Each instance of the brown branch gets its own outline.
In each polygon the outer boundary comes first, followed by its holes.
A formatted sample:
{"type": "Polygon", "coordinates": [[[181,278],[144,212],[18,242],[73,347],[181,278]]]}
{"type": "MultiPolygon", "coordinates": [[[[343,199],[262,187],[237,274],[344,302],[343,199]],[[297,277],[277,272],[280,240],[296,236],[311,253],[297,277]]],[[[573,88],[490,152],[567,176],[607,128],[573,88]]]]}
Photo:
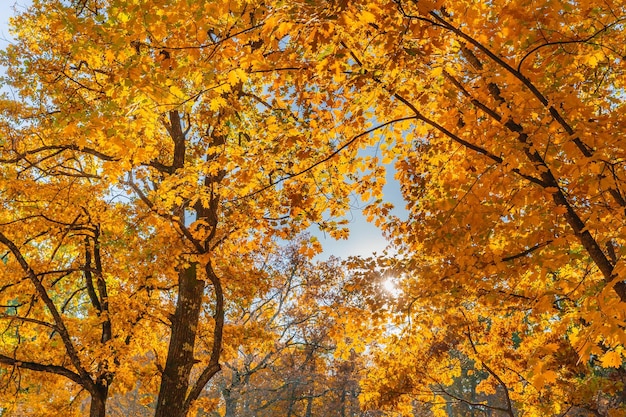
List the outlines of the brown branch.
{"type": "Polygon", "coordinates": [[[174,170],[172,166],[169,166],[162,163],[155,159],[154,159],[145,164],[141,164],[145,166],[150,166],[154,168],[158,171],[162,173],[164,173],[173,174],[174,170]]]}
{"type": "Polygon", "coordinates": [[[88,238],[85,238],[85,256],[84,277],[85,277],[87,293],[93,306],[96,308],[98,316],[102,311],[102,307],[99,299],[95,291],[93,280],[91,262],[91,249],[89,243],[88,238]]]}
{"type": "Polygon", "coordinates": [[[542,243],[538,243],[530,248],[519,253],[514,255],[512,255],[502,258],[502,262],[507,262],[520,258],[524,257],[539,249],[540,249],[552,243],[552,239],[542,243]]]}
{"type": "Polygon", "coordinates": [[[35,363],[37,362],[22,361],[0,354],[0,363],[20,368],[36,371],[55,374],[63,376],[71,380],[80,386],[84,386],[84,382],[81,376],[70,370],[64,367],[56,365],[45,364],[35,363]]]}
{"type": "Polygon", "coordinates": [[[437,382],[437,389],[445,395],[453,399],[454,401],[466,404],[474,407],[492,410],[501,411],[509,414],[509,409],[501,407],[493,406],[483,403],[468,400],[461,397],[448,391],[441,383],[437,382]]]}
{"type": "Polygon", "coordinates": [[[60,238],[58,243],[51,253],[49,260],[53,261],[58,251],[61,247],[63,244],[64,239],[66,238],[69,233],[77,223],[81,216],[81,214],[78,214],[75,218],[67,227],[62,234],[61,238],[60,238]]]}
{"type": "MultiPolygon", "coordinates": [[[[506,413],[511,417],[514,417],[513,407],[512,402],[509,395],[509,391],[507,386],[501,378],[483,361],[479,359],[482,365],[489,374],[493,376],[502,388],[503,388],[507,405],[506,413]]],[[[474,353],[478,356],[479,354],[476,347],[474,342],[471,336],[471,330],[468,323],[467,326],[467,336],[469,340],[474,353]]],[[[464,317],[466,315],[463,313],[464,317]]]]}
{"type": "MultiPolygon", "coordinates": [[[[443,26],[464,40],[473,45],[486,55],[493,61],[515,77],[532,93],[549,112],[554,119],[561,125],[570,136],[574,136],[575,132],[558,111],[530,80],[519,71],[514,68],[484,45],[447,21],[442,17],[433,11],[429,14],[440,22],[443,26]]],[[[589,157],[593,155],[593,151],[576,136],[572,139],[583,155],[589,157]]]]}
{"type": "Polygon", "coordinates": [[[602,33],[607,31],[611,28],[621,23],[626,19],[620,18],[615,21],[605,26],[594,33],[584,38],[580,39],[574,39],[558,41],[547,42],[543,44],[537,46],[532,49],[524,55],[520,61],[517,67],[517,71],[521,73],[521,68],[525,60],[533,54],[539,50],[547,47],[554,46],[558,46],[570,44],[581,43],[587,43],[602,33]]]}
{"type": "Polygon", "coordinates": [[[87,147],[80,147],[77,145],[70,145],[56,145],[44,146],[20,153],[16,151],[17,156],[11,159],[5,158],[0,158],[0,163],[15,163],[23,160],[27,156],[47,151],[53,151],[62,152],[68,150],[77,151],[95,156],[105,161],[117,161],[118,159],[91,148],[87,147]]]}
{"type": "MultiPolygon", "coordinates": [[[[416,114],[416,118],[427,124],[457,143],[484,156],[501,165],[504,163],[504,159],[477,145],[471,143],[461,138],[441,125],[425,116],[411,103],[397,93],[393,96],[404,104],[416,114]]],[[[535,177],[522,173],[517,167],[510,170],[523,178],[533,183],[542,187],[546,186],[543,181],[535,177]]]]}
{"type": "Polygon", "coordinates": [[[88,372],[82,367],[79,355],[73,343],[69,332],[65,326],[64,320],[41,282],[22,254],[20,250],[13,241],[6,237],[4,233],[0,232],[0,243],[4,244],[11,252],[35,288],[38,295],[43,301],[53,318],[56,327],[72,364],[78,372],[80,384],[85,387],[88,391],[93,393],[96,389],[95,385],[88,372]]]}
{"type": "Polygon", "coordinates": [[[101,308],[101,312],[104,316],[104,319],[102,323],[102,328],[101,343],[105,343],[112,339],[112,324],[110,319],[108,297],[106,282],[103,275],[103,268],[101,260],[99,236],[100,238],[100,230],[99,226],[96,226],[96,230],[93,237],[94,247],[94,257],[96,281],[101,308]]]}
{"type": "MultiPolygon", "coordinates": [[[[461,92],[486,113],[500,123],[511,132],[517,134],[518,141],[524,145],[524,152],[528,159],[537,167],[541,167],[540,171],[541,181],[536,183],[545,189],[550,188],[553,200],[557,206],[565,207],[564,217],[585,249],[602,273],[606,284],[612,284],[617,277],[614,273],[615,266],[602,250],[599,244],[587,229],[585,223],[578,214],[568,199],[548,165],[537,150],[532,151],[532,144],[528,138],[528,134],[524,132],[523,126],[512,119],[504,120],[501,115],[476,99],[453,77],[449,75],[445,75],[461,92]]],[[[623,280],[614,284],[614,289],[622,301],[626,301],[626,284],[623,280]]],[[[478,68],[482,68],[482,64],[475,56],[470,60],[475,61],[473,65],[478,68]]]]}
{"type": "MultiPolygon", "coordinates": [[[[8,314],[0,314],[0,319],[16,320],[35,324],[46,327],[58,332],[58,328],[54,324],[50,323],[40,320],[32,318],[8,314]]],[[[10,308],[15,306],[4,306],[10,308]]]]}
{"type": "Polygon", "coordinates": [[[206,251],[203,245],[196,239],[193,236],[189,230],[184,224],[184,219],[182,219],[173,215],[163,213],[156,209],[152,201],[150,201],[140,188],[133,182],[131,174],[129,174],[129,179],[122,183],[130,186],[148,208],[160,216],[174,223],[178,228],[179,232],[189,240],[189,241],[199,253],[205,253],[206,251]]]}
{"type": "Polygon", "coordinates": [[[266,23],[260,23],[231,34],[229,34],[223,38],[211,43],[203,44],[196,46],[182,46],[178,47],[166,46],[154,46],[142,44],[151,48],[159,51],[164,50],[169,50],[173,51],[180,50],[201,49],[205,49],[210,47],[214,47],[240,35],[245,34],[252,31],[263,27],[266,23]]]}
{"type": "Polygon", "coordinates": [[[167,130],[174,143],[174,148],[172,166],[172,170],[175,171],[180,168],[184,167],[185,162],[186,142],[185,134],[183,131],[179,112],[175,110],[169,112],[169,124],[164,124],[167,130]]]}
{"type": "Polygon", "coordinates": [[[214,318],[215,322],[213,334],[212,350],[208,365],[205,368],[192,387],[184,402],[181,415],[186,415],[192,403],[198,398],[205,386],[211,378],[221,370],[220,359],[222,347],[224,320],[225,320],[224,297],[221,281],[213,269],[209,261],[205,268],[207,276],[213,286],[215,294],[215,311],[214,318]]]}
{"type": "MultiPolygon", "coordinates": [[[[457,143],[465,147],[485,156],[498,164],[503,164],[504,159],[492,153],[486,149],[465,140],[461,138],[441,125],[423,115],[411,102],[398,93],[392,93],[394,98],[395,98],[404,104],[415,114],[415,118],[434,128],[441,133],[442,133],[457,143]]],[[[545,187],[545,185],[540,179],[523,173],[519,169],[515,168],[512,171],[523,178],[535,184],[545,187]]],[[[349,48],[349,52],[358,65],[363,67],[363,64],[349,48]]],[[[374,81],[382,85],[387,90],[388,90],[380,79],[373,77],[374,81]]],[[[346,47],[344,42],[342,46],[346,47]]]]}
{"type": "Polygon", "coordinates": [[[265,191],[289,179],[295,178],[308,172],[320,165],[330,160],[337,155],[343,150],[347,148],[360,138],[389,125],[399,122],[416,119],[415,115],[414,116],[404,117],[388,121],[358,134],[353,137],[344,143],[338,148],[326,156],[300,171],[294,173],[270,182],[269,185],[262,187],[243,196],[235,198],[229,201],[236,201],[252,197],[265,191]]]}
{"type": "Polygon", "coordinates": [[[87,289],[87,287],[81,287],[73,291],[64,303],[62,307],[61,308],[61,312],[64,313],[67,307],[73,298],[79,293],[87,289]]]}

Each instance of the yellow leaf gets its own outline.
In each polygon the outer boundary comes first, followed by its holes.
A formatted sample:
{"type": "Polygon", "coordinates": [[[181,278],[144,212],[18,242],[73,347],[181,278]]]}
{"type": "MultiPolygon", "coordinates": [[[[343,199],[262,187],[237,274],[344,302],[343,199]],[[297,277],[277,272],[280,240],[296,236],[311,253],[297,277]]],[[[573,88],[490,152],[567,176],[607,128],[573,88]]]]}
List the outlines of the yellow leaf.
{"type": "Polygon", "coordinates": [[[175,97],[180,98],[184,98],[184,94],[182,90],[175,85],[171,85],[169,88],[170,91],[175,97]]]}
{"type": "Polygon", "coordinates": [[[238,75],[237,75],[236,71],[230,71],[227,76],[228,82],[229,84],[234,85],[238,83],[239,79],[238,75]]]}
{"type": "Polygon", "coordinates": [[[360,15],[360,20],[365,23],[369,23],[377,21],[376,20],[376,16],[372,13],[368,11],[362,11],[360,15]]]}
{"type": "Polygon", "coordinates": [[[128,22],[130,19],[130,15],[127,13],[122,12],[117,15],[118,20],[124,23],[128,22]]]}
{"type": "Polygon", "coordinates": [[[543,377],[545,382],[545,384],[555,383],[557,379],[557,373],[554,371],[550,370],[543,373],[543,377]]]}
{"type": "Polygon", "coordinates": [[[286,22],[282,21],[278,26],[274,32],[275,38],[279,39],[283,38],[289,31],[293,25],[294,24],[290,22],[286,22]]]}
{"type": "Polygon", "coordinates": [[[152,396],[146,395],[142,397],[139,402],[141,403],[139,404],[146,406],[150,404],[153,400],[152,396]]]}
{"type": "Polygon", "coordinates": [[[106,50],[105,54],[105,58],[106,60],[109,64],[113,62],[115,59],[115,54],[110,50],[106,50]]]}
{"type": "Polygon", "coordinates": [[[436,8],[437,3],[435,1],[429,0],[421,0],[417,2],[416,1],[418,10],[421,15],[426,15],[436,8]]]}
{"type": "Polygon", "coordinates": [[[494,384],[493,378],[487,378],[489,379],[482,380],[476,387],[476,392],[479,393],[483,393],[488,395],[495,394],[496,392],[496,387],[494,384]]]}
{"type": "Polygon", "coordinates": [[[608,351],[600,358],[601,366],[605,368],[617,368],[621,366],[622,362],[622,357],[621,353],[615,350],[608,351]]]}
{"type": "Polygon", "coordinates": [[[217,97],[211,100],[210,101],[209,106],[211,110],[216,111],[226,106],[226,101],[221,97],[217,97]]]}
{"type": "Polygon", "coordinates": [[[431,73],[433,76],[434,77],[439,77],[442,75],[443,71],[443,67],[439,66],[434,68],[433,68],[431,73]]]}

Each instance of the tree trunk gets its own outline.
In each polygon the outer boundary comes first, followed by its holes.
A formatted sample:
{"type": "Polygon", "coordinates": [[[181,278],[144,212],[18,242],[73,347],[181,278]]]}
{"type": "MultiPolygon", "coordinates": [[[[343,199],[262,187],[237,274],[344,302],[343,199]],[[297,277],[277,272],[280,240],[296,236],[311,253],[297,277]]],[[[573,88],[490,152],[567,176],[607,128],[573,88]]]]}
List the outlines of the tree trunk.
{"type": "Polygon", "coordinates": [[[105,417],[106,412],[106,408],[105,401],[101,398],[98,397],[100,396],[92,396],[90,406],[90,411],[89,416],[92,417],[105,417]]]}
{"type": "Polygon", "coordinates": [[[237,397],[238,393],[232,393],[231,389],[224,389],[222,392],[225,403],[225,413],[224,417],[237,417],[237,408],[238,402],[237,397]]]}
{"type": "Polygon", "coordinates": [[[105,417],[106,413],[106,402],[108,395],[108,385],[96,385],[96,392],[91,393],[91,397],[89,417],[105,417]]]}
{"type": "Polygon", "coordinates": [[[346,402],[347,390],[344,382],[342,385],[340,400],[340,416],[342,417],[346,417],[346,402]]]}
{"type": "Polygon", "coordinates": [[[312,412],[314,393],[314,387],[313,385],[309,388],[308,392],[306,405],[306,409],[305,416],[308,417],[312,417],[312,412]]]}
{"type": "Polygon", "coordinates": [[[199,317],[201,310],[204,282],[197,279],[196,264],[192,265],[179,273],[179,290],[175,313],[171,318],[171,333],[168,354],[160,385],[155,417],[181,417],[189,385],[189,376],[194,363],[193,354],[199,317]]]}
{"type": "MultiPolygon", "coordinates": [[[[250,397],[249,395],[245,395],[242,399],[243,399],[243,415],[247,417],[253,415],[250,411],[250,397]]],[[[250,386],[250,378],[251,374],[250,373],[246,373],[243,381],[243,385],[244,389],[250,386]]]]}
{"type": "Polygon", "coordinates": [[[292,386],[290,390],[289,403],[287,415],[287,417],[292,417],[293,413],[293,409],[296,402],[295,395],[295,388],[292,386]]]}
{"type": "Polygon", "coordinates": [[[307,348],[308,352],[307,354],[306,361],[311,361],[307,368],[310,376],[311,377],[309,381],[310,385],[308,392],[306,410],[305,417],[312,417],[313,400],[315,392],[315,374],[316,370],[315,355],[315,348],[313,344],[307,348]]]}

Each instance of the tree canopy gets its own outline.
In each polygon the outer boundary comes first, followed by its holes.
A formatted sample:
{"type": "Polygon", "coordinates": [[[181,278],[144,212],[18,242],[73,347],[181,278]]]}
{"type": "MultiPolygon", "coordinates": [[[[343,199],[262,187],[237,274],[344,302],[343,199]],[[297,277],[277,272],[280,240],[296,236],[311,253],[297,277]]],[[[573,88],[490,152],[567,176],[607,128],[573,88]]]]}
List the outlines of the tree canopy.
{"type": "Polygon", "coordinates": [[[37,0],[11,20],[15,42],[1,53],[7,91],[0,102],[0,325],[0,406],[6,415],[140,415],[166,417],[201,415],[382,415],[625,416],[626,231],[625,112],[626,6],[620,1],[589,2],[558,0],[491,1],[389,0],[321,1],[37,0]],[[324,249],[307,231],[318,230],[340,240],[349,234],[349,210],[355,197],[366,203],[365,213],[387,236],[391,250],[373,257],[321,262],[312,259],[324,249]],[[400,185],[404,201],[388,201],[383,190],[389,171],[400,185]],[[405,206],[405,215],[393,211],[394,205],[405,206]]]}

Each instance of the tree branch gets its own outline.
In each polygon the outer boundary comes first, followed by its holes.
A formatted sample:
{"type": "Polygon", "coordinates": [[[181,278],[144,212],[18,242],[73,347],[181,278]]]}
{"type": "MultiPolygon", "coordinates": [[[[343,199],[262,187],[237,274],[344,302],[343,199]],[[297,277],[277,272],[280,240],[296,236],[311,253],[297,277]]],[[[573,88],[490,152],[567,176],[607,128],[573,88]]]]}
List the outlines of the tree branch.
{"type": "Polygon", "coordinates": [[[36,371],[50,373],[63,376],[71,380],[80,386],[84,386],[82,377],[74,372],[64,367],[56,365],[49,365],[26,361],[22,361],[0,354],[0,363],[20,368],[36,371]]]}
{"type": "Polygon", "coordinates": [[[221,281],[213,269],[209,261],[205,268],[206,274],[214,288],[215,296],[215,309],[214,318],[215,322],[213,334],[212,350],[208,365],[204,369],[201,374],[193,385],[184,402],[181,415],[186,415],[192,403],[198,398],[205,386],[211,378],[222,369],[219,363],[220,359],[223,341],[223,331],[225,319],[224,300],[224,296],[221,281]]]}
{"type": "Polygon", "coordinates": [[[61,315],[41,282],[13,241],[6,237],[4,233],[0,232],[0,243],[4,244],[11,252],[35,288],[38,295],[43,301],[53,318],[56,327],[72,364],[78,372],[80,383],[83,386],[90,392],[95,392],[95,385],[88,372],[83,368],[77,351],[74,345],[61,315]]]}

